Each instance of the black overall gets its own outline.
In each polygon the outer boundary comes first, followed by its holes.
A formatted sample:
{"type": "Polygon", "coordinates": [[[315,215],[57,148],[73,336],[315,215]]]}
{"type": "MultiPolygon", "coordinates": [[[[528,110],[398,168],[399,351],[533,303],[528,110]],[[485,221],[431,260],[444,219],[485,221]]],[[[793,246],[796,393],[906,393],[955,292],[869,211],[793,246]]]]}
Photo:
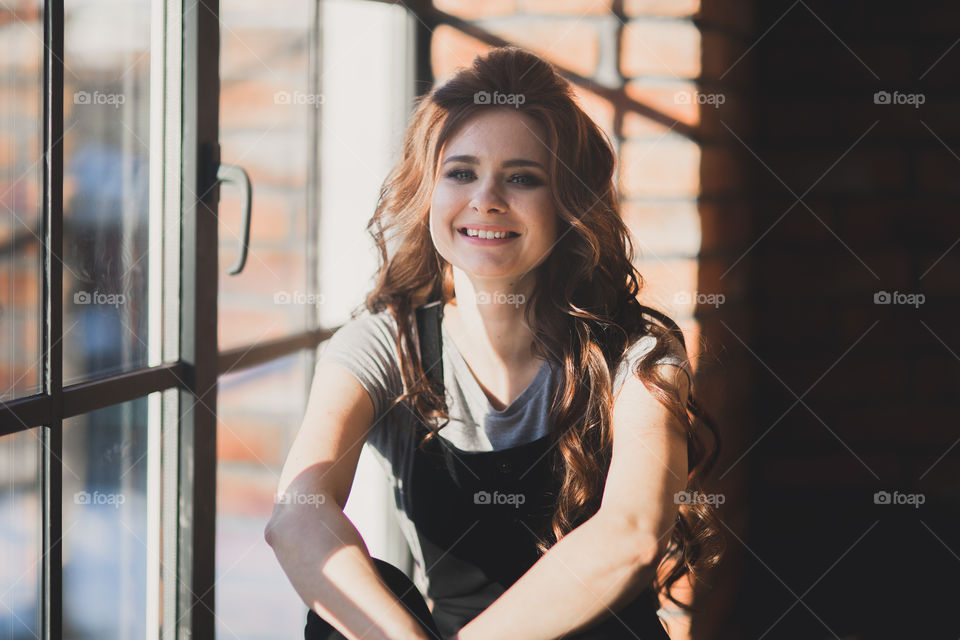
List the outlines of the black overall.
{"type": "MultiPolygon", "coordinates": [[[[397,491],[396,500],[415,526],[420,543],[424,570],[429,580],[428,595],[434,602],[432,617],[443,639],[449,638],[492,603],[539,559],[534,532],[545,533],[555,508],[559,483],[551,469],[550,435],[507,449],[480,452],[460,450],[438,434],[420,450],[419,444],[429,428],[417,420],[410,475],[397,491]]],[[[670,640],[656,614],[657,596],[650,587],[634,601],[587,630],[563,637],[573,640],[670,640]]],[[[441,303],[435,302],[416,309],[422,363],[430,380],[442,390],[441,303]]],[[[402,582],[403,591],[396,593],[427,629],[433,625],[422,619],[421,597],[411,581],[400,579],[388,564],[376,559],[377,569],[389,571],[388,584],[402,582]]],[[[306,639],[344,637],[310,611],[306,639]],[[311,635],[311,615],[334,635],[311,635]]]]}

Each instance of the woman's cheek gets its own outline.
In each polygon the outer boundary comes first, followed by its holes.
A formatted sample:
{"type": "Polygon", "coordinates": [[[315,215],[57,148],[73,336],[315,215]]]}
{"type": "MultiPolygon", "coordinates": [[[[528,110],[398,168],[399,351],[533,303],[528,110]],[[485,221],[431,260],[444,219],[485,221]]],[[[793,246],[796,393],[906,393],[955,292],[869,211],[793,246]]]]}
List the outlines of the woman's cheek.
{"type": "Polygon", "coordinates": [[[445,192],[435,193],[432,206],[437,215],[437,223],[441,226],[449,227],[451,225],[456,213],[455,203],[455,199],[453,195],[445,192]]]}

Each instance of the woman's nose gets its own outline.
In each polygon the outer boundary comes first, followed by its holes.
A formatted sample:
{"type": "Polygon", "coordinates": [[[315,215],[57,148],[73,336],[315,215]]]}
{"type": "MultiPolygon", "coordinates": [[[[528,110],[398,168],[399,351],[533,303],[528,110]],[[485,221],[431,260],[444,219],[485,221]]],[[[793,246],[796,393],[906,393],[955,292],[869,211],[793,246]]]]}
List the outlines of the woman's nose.
{"type": "Polygon", "coordinates": [[[486,179],[477,182],[477,187],[473,194],[470,206],[479,213],[496,213],[505,211],[506,204],[501,195],[494,179],[486,179]]]}

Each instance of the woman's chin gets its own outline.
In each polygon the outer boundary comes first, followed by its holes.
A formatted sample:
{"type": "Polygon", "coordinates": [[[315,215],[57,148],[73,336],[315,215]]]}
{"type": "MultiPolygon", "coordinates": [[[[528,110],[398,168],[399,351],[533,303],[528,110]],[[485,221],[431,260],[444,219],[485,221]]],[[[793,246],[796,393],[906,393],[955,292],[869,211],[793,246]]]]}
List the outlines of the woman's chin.
{"type": "Polygon", "coordinates": [[[482,281],[515,281],[518,275],[514,269],[489,268],[479,267],[474,269],[468,268],[461,269],[473,282],[482,281]]]}

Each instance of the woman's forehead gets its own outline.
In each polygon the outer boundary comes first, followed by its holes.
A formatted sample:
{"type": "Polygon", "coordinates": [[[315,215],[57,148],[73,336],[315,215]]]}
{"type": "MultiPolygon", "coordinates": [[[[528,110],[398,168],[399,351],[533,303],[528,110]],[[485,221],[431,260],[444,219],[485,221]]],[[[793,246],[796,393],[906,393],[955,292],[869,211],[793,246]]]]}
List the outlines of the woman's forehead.
{"type": "Polygon", "coordinates": [[[531,116],[511,108],[494,108],[482,110],[457,127],[443,146],[441,161],[452,155],[474,155],[483,160],[484,156],[495,159],[501,158],[514,158],[519,153],[530,158],[545,163],[549,151],[543,126],[531,116]]]}

